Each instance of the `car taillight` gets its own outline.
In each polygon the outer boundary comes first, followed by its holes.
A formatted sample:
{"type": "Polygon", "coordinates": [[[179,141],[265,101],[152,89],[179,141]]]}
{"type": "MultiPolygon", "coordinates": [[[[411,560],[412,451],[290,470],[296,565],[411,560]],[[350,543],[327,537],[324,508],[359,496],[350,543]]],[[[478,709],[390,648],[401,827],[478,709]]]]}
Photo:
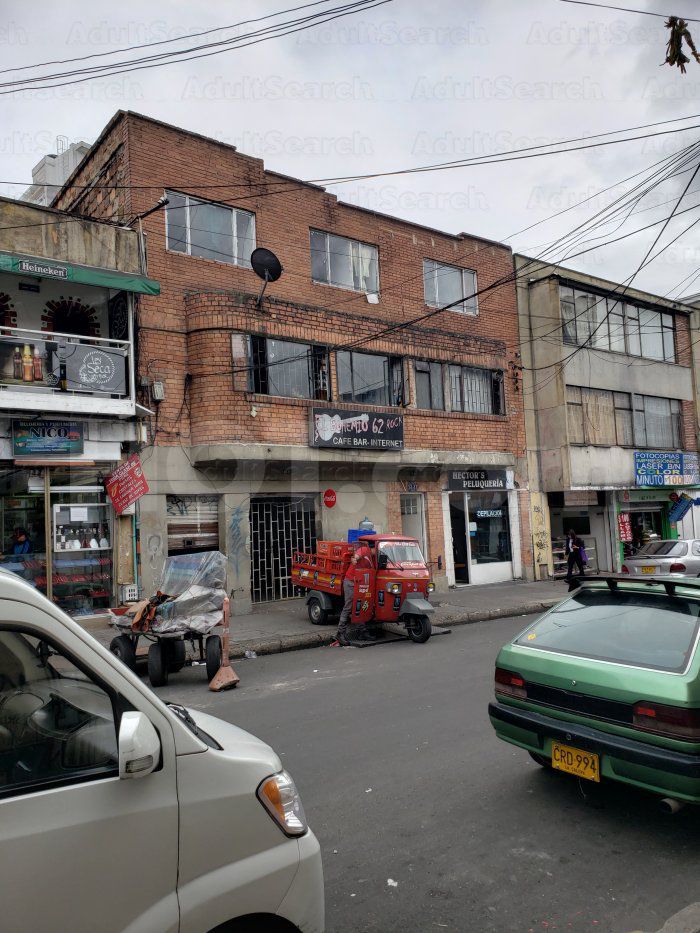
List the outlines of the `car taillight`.
{"type": "Polygon", "coordinates": [[[680,563],[675,563],[671,564],[669,573],[685,573],[686,569],[686,564],[680,563]]]}
{"type": "Polygon", "coordinates": [[[700,709],[691,709],[646,702],[637,702],[633,708],[633,723],[634,727],[641,730],[688,741],[700,741],[700,709]]]}
{"type": "Polygon", "coordinates": [[[629,574],[630,572],[628,567],[624,564],[623,564],[621,568],[621,572],[624,573],[629,574]]]}
{"type": "Polygon", "coordinates": [[[503,669],[497,667],[495,673],[495,693],[520,698],[527,698],[527,691],[524,679],[519,674],[503,669]]]}

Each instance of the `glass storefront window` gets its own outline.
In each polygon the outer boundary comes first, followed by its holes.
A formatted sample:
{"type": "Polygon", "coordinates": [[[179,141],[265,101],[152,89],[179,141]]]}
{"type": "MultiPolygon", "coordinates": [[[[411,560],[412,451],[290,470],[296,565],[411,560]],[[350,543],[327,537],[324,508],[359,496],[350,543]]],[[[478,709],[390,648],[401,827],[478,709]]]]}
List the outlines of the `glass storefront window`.
{"type": "Polygon", "coordinates": [[[50,486],[51,500],[52,593],[54,602],[73,616],[89,615],[105,611],[112,603],[113,581],[113,543],[112,508],[108,506],[99,471],[95,469],[81,469],[76,467],[52,469],[50,486]]]}
{"type": "Polygon", "coordinates": [[[469,515],[472,563],[481,564],[511,561],[511,553],[507,491],[484,491],[469,494],[469,515]]]}
{"type": "Polygon", "coordinates": [[[46,594],[47,589],[44,476],[41,471],[31,472],[21,467],[9,467],[0,471],[0,566],[4,569],[14,572],[46,594]]]}

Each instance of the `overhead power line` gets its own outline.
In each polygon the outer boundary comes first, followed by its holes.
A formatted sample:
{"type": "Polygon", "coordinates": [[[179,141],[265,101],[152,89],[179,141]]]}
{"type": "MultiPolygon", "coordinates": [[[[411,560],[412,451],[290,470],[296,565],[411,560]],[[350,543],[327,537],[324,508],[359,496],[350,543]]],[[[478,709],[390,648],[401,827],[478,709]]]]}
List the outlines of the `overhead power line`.
{"type": "MultiPolygon", "coordinates": [[[[645,10],[641,10],[617,6],[594,2],[590,0],[560,0],[560,2],[564,2],[572,4],[634,14],[637,15],[644,15],[668,19],[672,14],[658,12],[645,10]]],[[[700,22],[700,20],[687,16],[681,17],[688,22],[700,22]]]]}

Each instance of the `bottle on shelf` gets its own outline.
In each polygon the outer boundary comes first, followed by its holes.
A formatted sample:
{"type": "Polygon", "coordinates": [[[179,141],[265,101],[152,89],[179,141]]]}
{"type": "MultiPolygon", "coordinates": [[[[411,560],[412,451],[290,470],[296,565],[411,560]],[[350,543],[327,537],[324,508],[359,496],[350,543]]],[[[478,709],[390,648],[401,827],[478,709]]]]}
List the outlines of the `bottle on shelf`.
{"type": "Polygon", "coordinates": [[[107,528],[101,526],[100,531],[99,548],[104,549],[109,549],[109,541],[107,535],[107,528]]]}
{"type": "Polygon", "coordinates": [[[33,375],[34,381],[42,382],[44,378],[43,369],[43,359],[38,345],[36,345],[34,350],[33,359],[33,375]]]}
{"type": "Polygon", "coordinates": [[[91,530],[91,534],[89,542],[89,547],[92,549],[99,549],[98,529],[94,526],[91,530]]]}
{"type": "Polygon", "coordinates": [[[22,350],[20,346],[15,346],[13,353],[13,378],[16,380],[23,380],[23,367],[22,350]]]}
{"type": "Polygon", "coordinates": [[[87,529],[84,529],[80,538],[81,544],[81,548],[85,549],[89,549],[89,541],[87,529]]]}
{"type": "Polygon", "coordinates": [[[25,344],[24,347],[22,357],[23,381],[28,382],[33,382],[33,360],[30,344],[25,344]]]}

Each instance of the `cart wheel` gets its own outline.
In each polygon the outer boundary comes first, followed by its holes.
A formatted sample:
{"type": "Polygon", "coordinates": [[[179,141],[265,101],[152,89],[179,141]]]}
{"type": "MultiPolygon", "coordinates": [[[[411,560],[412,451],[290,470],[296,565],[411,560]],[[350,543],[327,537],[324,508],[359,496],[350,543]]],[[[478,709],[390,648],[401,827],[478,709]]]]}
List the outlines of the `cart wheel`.
{"type": "Polygon", "coordinates": [[[316,625],[322,625],[327,624],[329,613],[323,606],[320,600],[316,598],[310,598],[307,605],[309,620],[316,625]]]}
{"type": "Polygon", "coordinates": [[[136,654],[135,647],[129,636],[123,634],[113,638],[108,649],[132,671],[136,671],[136,654]]]}
{"type": "Polygon", "coordinates": [[[208,682],[212,680],[220,668],[222,659],[222,645],[220,636],[216,635],[209,635],[206,640],[206,645],[205,649],[206,657],[206,670],[208,682]]]}
{"type": "Polygon", "coordinates": [[[430,619],[426,616],[413,616],[406,624],[406,629],[409,637],[413,642],[421,644],[427,642],[431,634],[431,624],[430,619]]]}
{"type": "Polygon", "coordinates": [[[160,640],[150,646],[148,653],[148,673],[152,686],[158,687],[167,685],[169,672],[167,661],[167,652],[164,645],[160,640]]]}
{"type": "Polygon", "coordinates": [[[170,640],[167,645],[168,649],[168,667],[170,673],[177,673],[184,667],[186,658],[186,648],[184,640],[178,639],[176,640],[170,640]]]}

